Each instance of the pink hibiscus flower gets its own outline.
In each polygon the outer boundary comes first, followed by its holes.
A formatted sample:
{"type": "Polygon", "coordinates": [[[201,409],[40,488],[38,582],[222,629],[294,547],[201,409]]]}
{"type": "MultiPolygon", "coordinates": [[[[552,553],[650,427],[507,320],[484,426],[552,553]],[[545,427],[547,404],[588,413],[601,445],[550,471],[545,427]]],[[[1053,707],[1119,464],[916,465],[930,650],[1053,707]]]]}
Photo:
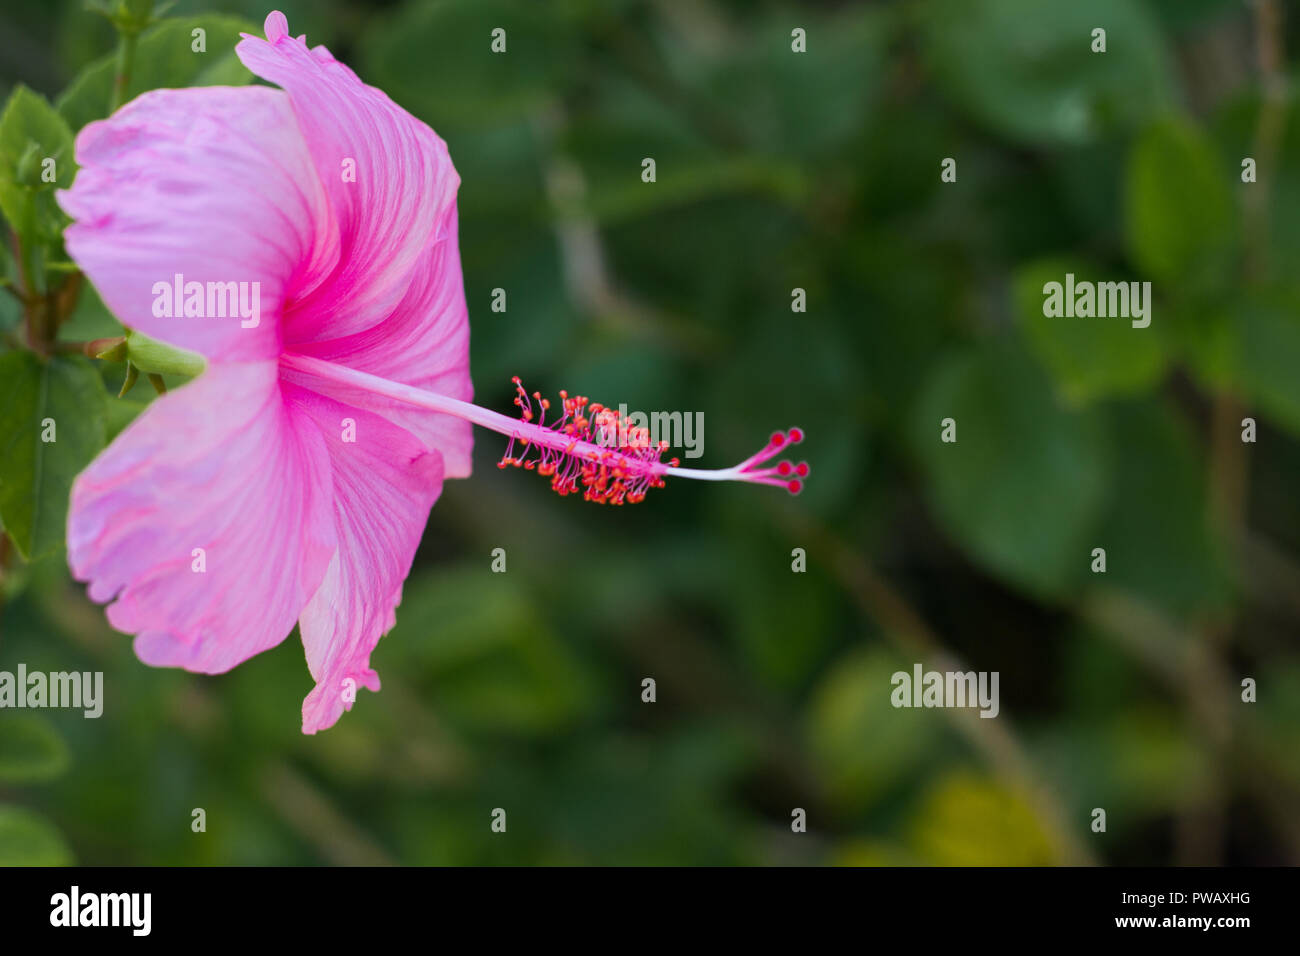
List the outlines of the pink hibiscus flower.
{"type": "Polygon", "coordinates": [[[369,655],[393,624],[405,577],[444,478],[470,475],[473,424],[494,429],[512,440],[501,464],[539,471],[557,491],[612,505],[638,501],[666,475],[775,484],[798,492],[806,464],[764,464],[802,434],[777,432],[760,453],[732,468],[709,472],[679,467],[612,410],[563,393],[563,414],[546,423],[549,403],[518,388],[522,422],[470,404],[467,313],[457,244],[456,173],[442,139],[320,48],[288,35],[286,18],[275,11],[265,21],[266,40],[245,35],[236,52],[250,71],[280,86],[152,91],[82,131],[76,142],[79,177],[59,201],[74,221],[65,234],[67,249],[125,325],[204,356],[208,366],[191,384],[159,398],[80,475],[73,488],[67,533],[69,565],[116,629],[135,635],[135,651],[145,663],[217,674],[282,641],[298,622],[314,687],[303,703],[303,732],[329,728],[352,703],[357,686],[380,689],[369,655]]]}

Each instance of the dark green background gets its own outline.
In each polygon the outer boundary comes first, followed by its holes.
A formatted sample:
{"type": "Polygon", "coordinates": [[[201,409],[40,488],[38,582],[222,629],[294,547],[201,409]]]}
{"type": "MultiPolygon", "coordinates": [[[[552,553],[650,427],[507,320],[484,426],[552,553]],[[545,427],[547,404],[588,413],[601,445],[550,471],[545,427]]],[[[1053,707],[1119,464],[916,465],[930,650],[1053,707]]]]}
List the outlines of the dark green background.
{"type": "MultiPolygon", "coordinates": [[[[539,479],[494,468],[502,443],[480,431],[473,478],[449,483],[431,518],[393,630],[372,657],[385,686],[321,736],[300,736],[300,701],[311,685],[297,636],[219,678],[146,668],[71,581],[59,552],[28,565],[9,552],[0,613],[0,669],[104,670],[105,715],[0,713],[0,862],[174,863],[951,864],[1300,863],[1300,275],[1300,119],[1286,90],[1264,103],[1258,47],[1283,49],[1278,79],[1288,81],[1300,47],[1300,20],[1262,31],[1253,5],[1233,0],[970,0],[851,4],[601,0],[366,3],[284,2],[291,32],[330,49],[445,137],[461,176],[460,225],[478,402],[509,411],[512,373],[549,394],[566,387],[614,406],[704,412],[704,468],[742,460],[776,427],[804,426],[813,476],[805,493],[676,481],[636,508],[604,509],[554,497],[539,479]],[[1001,672],[1001,716],[890,707],[890,674],[918,663],[1001,672]],[[1153,282],[1153,324],[1141,331],[1118,319],[1044,319],[1041,284],[1070,270],[1082,278],[1153,282]],[[608,281],[591,281],[586,259],[560,242],[569,234],[598,239],[608,281]],[[958,420],[958,444],[939,443],[939,419],[958,420]],[[1241,157],[1258,158],[1260,182],[1240,182],[1241,157]],[[489,53],[490,30],[508,30],[508,54],[489,53]],[[1257,444],[1239,441],[1245,415],[1259,420],[1257,444]],[[790,52],[791,28],[807,30],[807,54],[790,52]],[[1092,548],[1107,549],[1108,572],[1090,573],[1092,548]],[[489,832],[494,807],[507,809],[508,833],[489,832]],[[508,313],[488,309],[494,287],[508,290],[508,313]],[[940,182],[942,158],[957,158],[957,183],[940,182]],[[807,289],[807,313],[791,313],[791,288],[807,289]],[[807,809],[809,832],[791,833],[793,807],[807,809]],[[1242,678],[1258,681],[1258,703],[1240,701],[1242,678]],[[1089,51],[1096,26],[1108,29],[1107,53],[1089,51]],[[791,573],[794,547],[807,549],[808,573],[791,573]],[[508,573],[489,572],[496,547],[508,551],[508,573]],[[658,702],[640,701],[645,676],[658,680],[658,702]],[[657,159],[658,182],[640,181],[645,156],[657,159]],[[1106,809],[1107,832],[1091,832],[1092,808],[1106,809]],[[207,811],[207,832],[190,832],[197,807],[207,811]]],[[[0,94],[20,81],[53,98],[115,42],[108,22],[71,1],[0,8],[0,94]]],[[[64,339],[113,333],[111,322],[88,290],[64,339]]],[[[266,5],[177,3],[172,16],[217,10],[261,22],[266,5]]],[[[151,394],[143,382],[108,414],[115,431],[151,394]]],[[[145,73],[193,70],[188,52],[178,63],[141,62],[145,73]]],[[[13,349],[16,313],[7,296],[0,310],[13,349]]],[[[102,368],[115,394],[122,366],[102,368]]]]}

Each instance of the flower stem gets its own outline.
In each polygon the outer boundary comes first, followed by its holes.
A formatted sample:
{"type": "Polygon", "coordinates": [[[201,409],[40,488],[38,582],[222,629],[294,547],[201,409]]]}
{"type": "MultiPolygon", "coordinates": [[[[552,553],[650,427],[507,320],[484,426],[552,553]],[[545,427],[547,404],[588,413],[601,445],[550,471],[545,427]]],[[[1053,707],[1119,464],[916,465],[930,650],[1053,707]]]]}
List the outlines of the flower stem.
{"type": "Polygon", "coordinates": [[[119,27],[119,39],[116,55],[115,75],[110,97],[109,110],[110,116],[123,104],[133,71],[138,35],[135,30],[119,27]]]}

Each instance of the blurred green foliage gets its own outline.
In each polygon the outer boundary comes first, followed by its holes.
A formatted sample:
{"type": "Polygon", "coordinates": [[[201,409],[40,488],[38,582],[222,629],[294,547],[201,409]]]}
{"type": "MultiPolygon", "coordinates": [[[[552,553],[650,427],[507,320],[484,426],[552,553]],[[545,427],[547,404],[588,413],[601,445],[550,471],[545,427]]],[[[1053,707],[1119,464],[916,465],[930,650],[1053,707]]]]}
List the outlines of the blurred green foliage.
{"type": "MultiPolygon", "coordinates": [[[[0,510],[12,540],[0,569],[0,669],[105,671],[105,713],[0,711],[0,863],[835,864],[1300,863],[1294,823],[1300,803],[1300,442],[1300,116],[1287,86],[1300,48],[1300,17],[1273,27],[1241,0],[918,0],[870,3],[715,0],[332,0],[284,2],[292,33],[306,33],[441,133],[461,174],[460,226],[478,402],[508,410],[512,373],[550,394],[565,386],[611,405],[705,412],[705,468],[740,461],[776,427],[804,426],[813,480],[798,500],[761,488],[671,484],[635,509],[608,511],[554,498],[540,482],[492,468],[501,449],[480,434],[474,477],[449,484],[434,511],[392,631],[372,659],[385,685],[322,736],[299,735],[299,703],[311,684],[296,637],[217,678],[144,667],[69,577],[57,540],[70,475],[149,402],[145,383],[117,399],[123,367],[27,353],[18,304],[0,293],[0,510]],[[890,675],[918,663],[1001,672],[1000,717],[890,706],[890,675]],[[1043,317],[1042,285],[1070,273],[1093,280],[1152,282],[1153,323],[1043,317]],[[57,462],[30,461],[29,423],[62,401],[57,462]],[[1256,60],[1259,46],[1283,50],[1275,94],[1256,60]],[[1258,419],[1258,442],[1241,443],[1243,417],[1258,419]],[[1258,159],[1259,182],[1241,181],[1243,157],[1258,159]],[[489,310],[492,289],[507,289],[508,312],[489,310]],[[957,444],[939,442],[945,417],[957,420],[957,444]],[[488,828],[495,807],[508,811],[506,835],[488,828]],[[793,808],[807,810],[808,833],[791,833],[793,808]],[[1258,681],[1258,703],[1241,702],[1244,677],[1258,681]],[[496,547],[507,549],[508,573],[490,573],[496,547]],[[793,288],[807,290],[807,313],[790,311],[793,288]],[[791,52],[791,29],[806,30],[807,53],[791,52]],[[507,53],[490,52],[494,28],[507,30],[507,53]],[[807,573],[791,572],[793,548],[807,550],[807,573]],[[656,159],[657,182],[641,182],[642,158],[656,159]],[[643,678],[656,678],[657,702],[641,702],[643,678]],[[943,158],[956,159],[957,181],[940,181],[943,158]],[[1107,810],[1107,832],[1091,831],[1094,807],[1107,810]],[[1107,28],[1107,52],[1091,51],[1096,26],[1107,28]]],[[[57,217],[51,190],[19,169],[32,140],[47,152],[109,107],[115,34],[107,20],[67,0],[0,10],[0,95],[21,89],[0,127],[0,201],[13,229],[35,209],[57,217]]],[[[131,94],[154,86],[248,82],[229,49],[266,2],[180,3],[140,37],[131,94]],[[209,29],[205,56],[188,51],[193,24],[209,29]]],[[[57,339],[69,344],[122,332],[88,285],[57,339]]],[[[12,285],[24,266],[3,242],[0,269],[12,285]]]]}

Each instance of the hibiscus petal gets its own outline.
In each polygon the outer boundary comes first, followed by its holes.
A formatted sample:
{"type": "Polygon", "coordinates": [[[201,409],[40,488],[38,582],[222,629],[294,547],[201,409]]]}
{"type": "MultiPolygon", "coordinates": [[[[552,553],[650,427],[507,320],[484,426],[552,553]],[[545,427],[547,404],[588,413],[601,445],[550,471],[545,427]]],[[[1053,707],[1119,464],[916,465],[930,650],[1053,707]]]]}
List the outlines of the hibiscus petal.
{"type": "Polygon", "coordinates": [[[117,598],[107,610],[109,622],[120,631],[136,634],[135,651],[145,663],[217,674],[280,642],[291,630],[302,608],[319,587],[336,546],[331,510],[329,458],[318,430],[299,410],[286,405],[273,361],[213,366],[192,383],[159,398],[75,480],[68,524],[68,557],[75,578],[88,582],[91,599],[102,602],[117,598]]]}
{"type": "MultiPolygon", "coordinates": [[[[454,202],[444,214],[445,222],[417,266],[406,294],[387,319],[370,329],[340,339],[300,344],[295,351],[468,402],[474,397],[469,364],[469,327],[458,246],[456,209],[454,202]]],[[[348,404],[373,409],[420,438],[427,448],[441,452],[448,478],[468,477],[472,469],[473,426],[459,418],[436,414],[295,371],[285,371],[285,377],[348,404]]]]}
{"type": "Polygon", "coordinates": [[[110,309],[126,324],[161,340],[199,352],[211,359],[242,360],[273,357],[280,350],[280,307],[298,288],[315,286],[334,269],[340,252],[330,207],[284,92],[260,87],[157,90],[141,95],[109,119],[89,124],[77,137],[76,157],[81,168],[72,187],[58,195],[63,209],[76,220],[64,233],[68,253],[89,276],[110,309]],[[155,316],[156,282],[174,286],[176,274],[204,285],[206,312],[208,283],[244,283],[249,306],[256,281],[260,314],[256,323],[240,315],[184,317],[183,302],[172,302],[173,316],[155,316]]]}
{"type": "Polygon", "coordinates": [[[302,290],[287,312],[283,332],[287,344],[343,337],[383,322],[404,297],[411,278],[446,219],[444,212],[453,203],[459,180],[443,141],[427,126],[393,103],[385,93],[362,83],[352,71],[321,47],[310,50],[303,39],[289,36],[285,17],[277,11],[266,18],[267,41],[246,34],[236,52],[248,69],[285,89],[338,222],[341,255],[333,273],[314,288],[302,290]]]}
{"type": "Polygon", "coordinates": [[[430,511],[442,488],[443,462],[437,451],[430,451],[412,435],[375,414],[347,406],[306,389],[285,385],[285,394],[293,406],[316,422],[327,446],[331,468],[338,547],[320,588],[301,613],[300,628],[309,668],[317,684],[303,703],[303,732],[312,733],[330,727],[351,704],[359,687],[379,690],[378,674],[370,667],[369,656],[379,640],[395,623],[395,609],[430,511]]]}

